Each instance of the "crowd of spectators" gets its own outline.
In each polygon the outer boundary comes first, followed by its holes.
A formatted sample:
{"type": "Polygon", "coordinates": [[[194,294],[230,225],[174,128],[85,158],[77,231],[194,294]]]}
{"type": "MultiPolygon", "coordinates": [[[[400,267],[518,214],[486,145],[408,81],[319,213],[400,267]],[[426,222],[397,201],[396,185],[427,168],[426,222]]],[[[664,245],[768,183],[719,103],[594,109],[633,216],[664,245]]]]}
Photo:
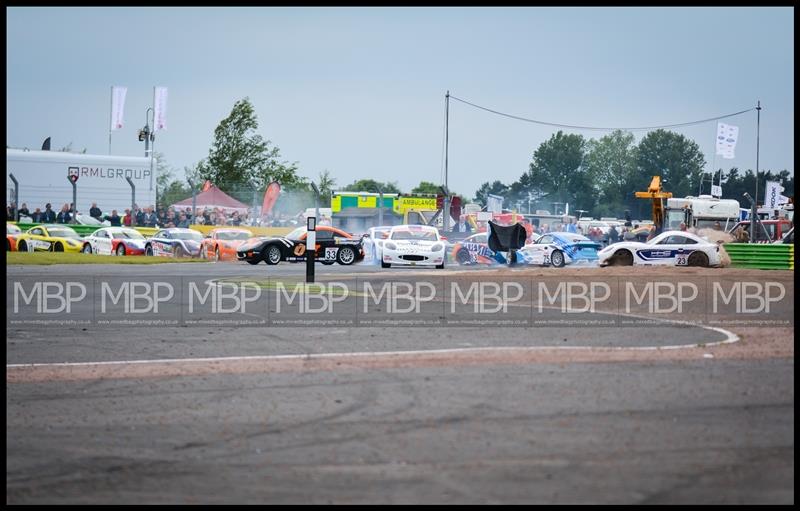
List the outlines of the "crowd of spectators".
{"type": "MultiPolygon", "coordinates": [[[[107,222],[112,226],[136,226],[166,228],[173,227],[182,227],[187,228],[191,225],[224,226],[241,226],[293,227],[306,224],[303,214],[293,215],[280,214],[272,215],[263,220],[252,215],[252,209],[242,214],[238,211],[219,208],[197,208],[193,215],[191,207],[182,208],[157,208],[153,205],[142,208],[135,204],[132,208],[124,208],[121,213],[115,209],[106,214],[98,207],[96,202],[92,202],[89,211],[89,216],[100,222],[107,222]]],[[[33,223],[57,223],[70,224],[76,215],[82,214],[75,211],[74,205],[65,203],[58,211],[54,210],[51,203],[47,203],[43,210],[37,207],[31,212],[24,202],[17,211],[16,203],[12,202],[6,206],[6,221],[17,221],[17,213],[21,221],[33,223]]]]}

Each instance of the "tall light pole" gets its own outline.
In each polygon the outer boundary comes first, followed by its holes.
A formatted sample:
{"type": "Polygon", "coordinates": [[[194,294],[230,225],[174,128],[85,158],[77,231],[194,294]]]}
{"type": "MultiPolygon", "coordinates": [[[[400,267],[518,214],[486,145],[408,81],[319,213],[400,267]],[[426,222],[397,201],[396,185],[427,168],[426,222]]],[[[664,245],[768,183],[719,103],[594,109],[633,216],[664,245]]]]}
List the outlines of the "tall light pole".
{"type": "Polygon", "coordinates": [[[449,194],[448,171],[449,141],[449,102],[450,94],[449,96],[449,89],[446,93],[446,130],[445,153],[445,176],[444,189],[448,191],[443,200],[443,232],[449,232],[449,194]]]}
{"type": "MultiPolygon", "coordinates": [[[[151,130],[149,125],[150,117],[150,113],[154,111],[152,107],[148,107],[146,111],[146,123],[143,129],[140,130],[138,136],[138,141],[145,141],[145,157],[150,156],[150,179],[149,190],[153,191],[153,167],[154,145],[155,133],[151,130]],[[153,142],[153,149],[150,148],[150,142],[153,142]]],[[[157,195],[156,197],[156,204],[157,202],[157,195]]]]}
{"type": "MultiPolygon", "coordinates": [[[[756,176],[755,174],[756,181],[755,194],[754,198],[756,203],[756,217],[757,215],[758,191],[759,169],[759,159],[760,137],[760,112],[761,108],[759,99],[756,106],[757,114],[757,148],[756,171],[756,176]]],[[[751,219],[751,224],[755,220],[751,219]]]]}

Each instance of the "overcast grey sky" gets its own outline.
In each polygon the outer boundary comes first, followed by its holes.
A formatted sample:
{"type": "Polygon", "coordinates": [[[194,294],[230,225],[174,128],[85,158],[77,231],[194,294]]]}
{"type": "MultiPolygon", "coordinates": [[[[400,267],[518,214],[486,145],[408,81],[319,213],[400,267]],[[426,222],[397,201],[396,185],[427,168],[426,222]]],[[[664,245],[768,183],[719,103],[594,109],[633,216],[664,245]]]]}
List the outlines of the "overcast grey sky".
{"type": "MultiPolygon", "coordinates": [[[[597,126],[646,126],[685,122],[746,109],[762,100],[760,168],[794,171],[794,29],[792,8],[76,8],[7,8],[7,145],[38,149],[48,135],[55,149],[69,144],[92,153],[107,154],[111,85],[128,86],[124,129],[114,132],[112,152],[119,155],[143,155],[144,147],[137,139],[155,85],[169,87],[168,130],[158,134],[156,147],[177,170],[206,158],[215,127],[242,97],[250,97],[260,121],[259,133],[279,147],[285,160],[299,162],[300,174],[314,178],[327,168],[341,186],[366,177],[397,182],[407,191],[421,180],[441,182],[445,91],[469,101],[512,114],[566,124],[597,126]]],[[[536,147],[554,133],[554,129],[502,118],[451,100],[450,117],[449,188],[470,196],[483,181],[498,179],[510,184],[526,170],[536,147]]],[[[715,159],[718,167],[756,168],[756,116],[755,111],[726,121],[741,128],[734,160],[715,159]]],[[[716,122],[676,130],[695,140],[713,164],[716,122]]],[[[587,137],[601,137],[604,132],[578,132],[587,137]]]]}

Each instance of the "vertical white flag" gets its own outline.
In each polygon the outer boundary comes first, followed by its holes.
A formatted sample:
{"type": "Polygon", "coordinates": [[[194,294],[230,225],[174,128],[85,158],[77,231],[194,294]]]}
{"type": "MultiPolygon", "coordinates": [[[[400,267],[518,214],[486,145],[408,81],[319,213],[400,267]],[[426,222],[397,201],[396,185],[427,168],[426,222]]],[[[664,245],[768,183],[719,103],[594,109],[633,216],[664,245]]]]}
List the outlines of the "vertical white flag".
{"type": "Polygon", "coordinates": [[[117,86],[112,86],[111,117],[110,130],[113,131],[123,128],[124,107],[127,89],[127,87],[117,86]]]}
{"type": "Polygon", "coordinates": [[[776,209],[782,202],[782,197],[781,192],[784,191],[784,187],[780,185],[780,182],[774,181],[766,181],[764,204],[768,209],[776,209]]]}
{"type": "Polygon", "coordinates": [[[735,156],[734,150],[738,137],[739,128],[737,126],[729,125],[722,123],[718,123],[717,137],[716,142],[716,154],[721,156],[726,159],[733,159],[735,156]]]}
{"type": "Polygon", "coordinates": [[[153,132],[155,132],[163,129],[167,129],[166,121],[167,105],[167,87],[154,87],[154,127],[153,132]]]}
{"type": "Polygon", "coordinates": [[[502,213],[502,208],[504,201],[504,197],[491,194],[487,194],[487,211],[495,213],[502,213]]]}

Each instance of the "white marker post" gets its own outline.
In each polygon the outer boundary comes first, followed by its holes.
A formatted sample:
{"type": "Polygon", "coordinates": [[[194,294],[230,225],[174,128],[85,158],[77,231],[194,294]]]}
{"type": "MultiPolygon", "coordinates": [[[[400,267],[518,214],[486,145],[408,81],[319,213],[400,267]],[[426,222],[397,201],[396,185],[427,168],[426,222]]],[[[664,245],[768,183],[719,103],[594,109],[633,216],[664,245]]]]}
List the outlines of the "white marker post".
{"type": "Polygon", "coordinates": [[[316,246],[316,217],[312,216],[307,218],[306,256],[306,283],[314,283],[315,258],[316,246]]]}

